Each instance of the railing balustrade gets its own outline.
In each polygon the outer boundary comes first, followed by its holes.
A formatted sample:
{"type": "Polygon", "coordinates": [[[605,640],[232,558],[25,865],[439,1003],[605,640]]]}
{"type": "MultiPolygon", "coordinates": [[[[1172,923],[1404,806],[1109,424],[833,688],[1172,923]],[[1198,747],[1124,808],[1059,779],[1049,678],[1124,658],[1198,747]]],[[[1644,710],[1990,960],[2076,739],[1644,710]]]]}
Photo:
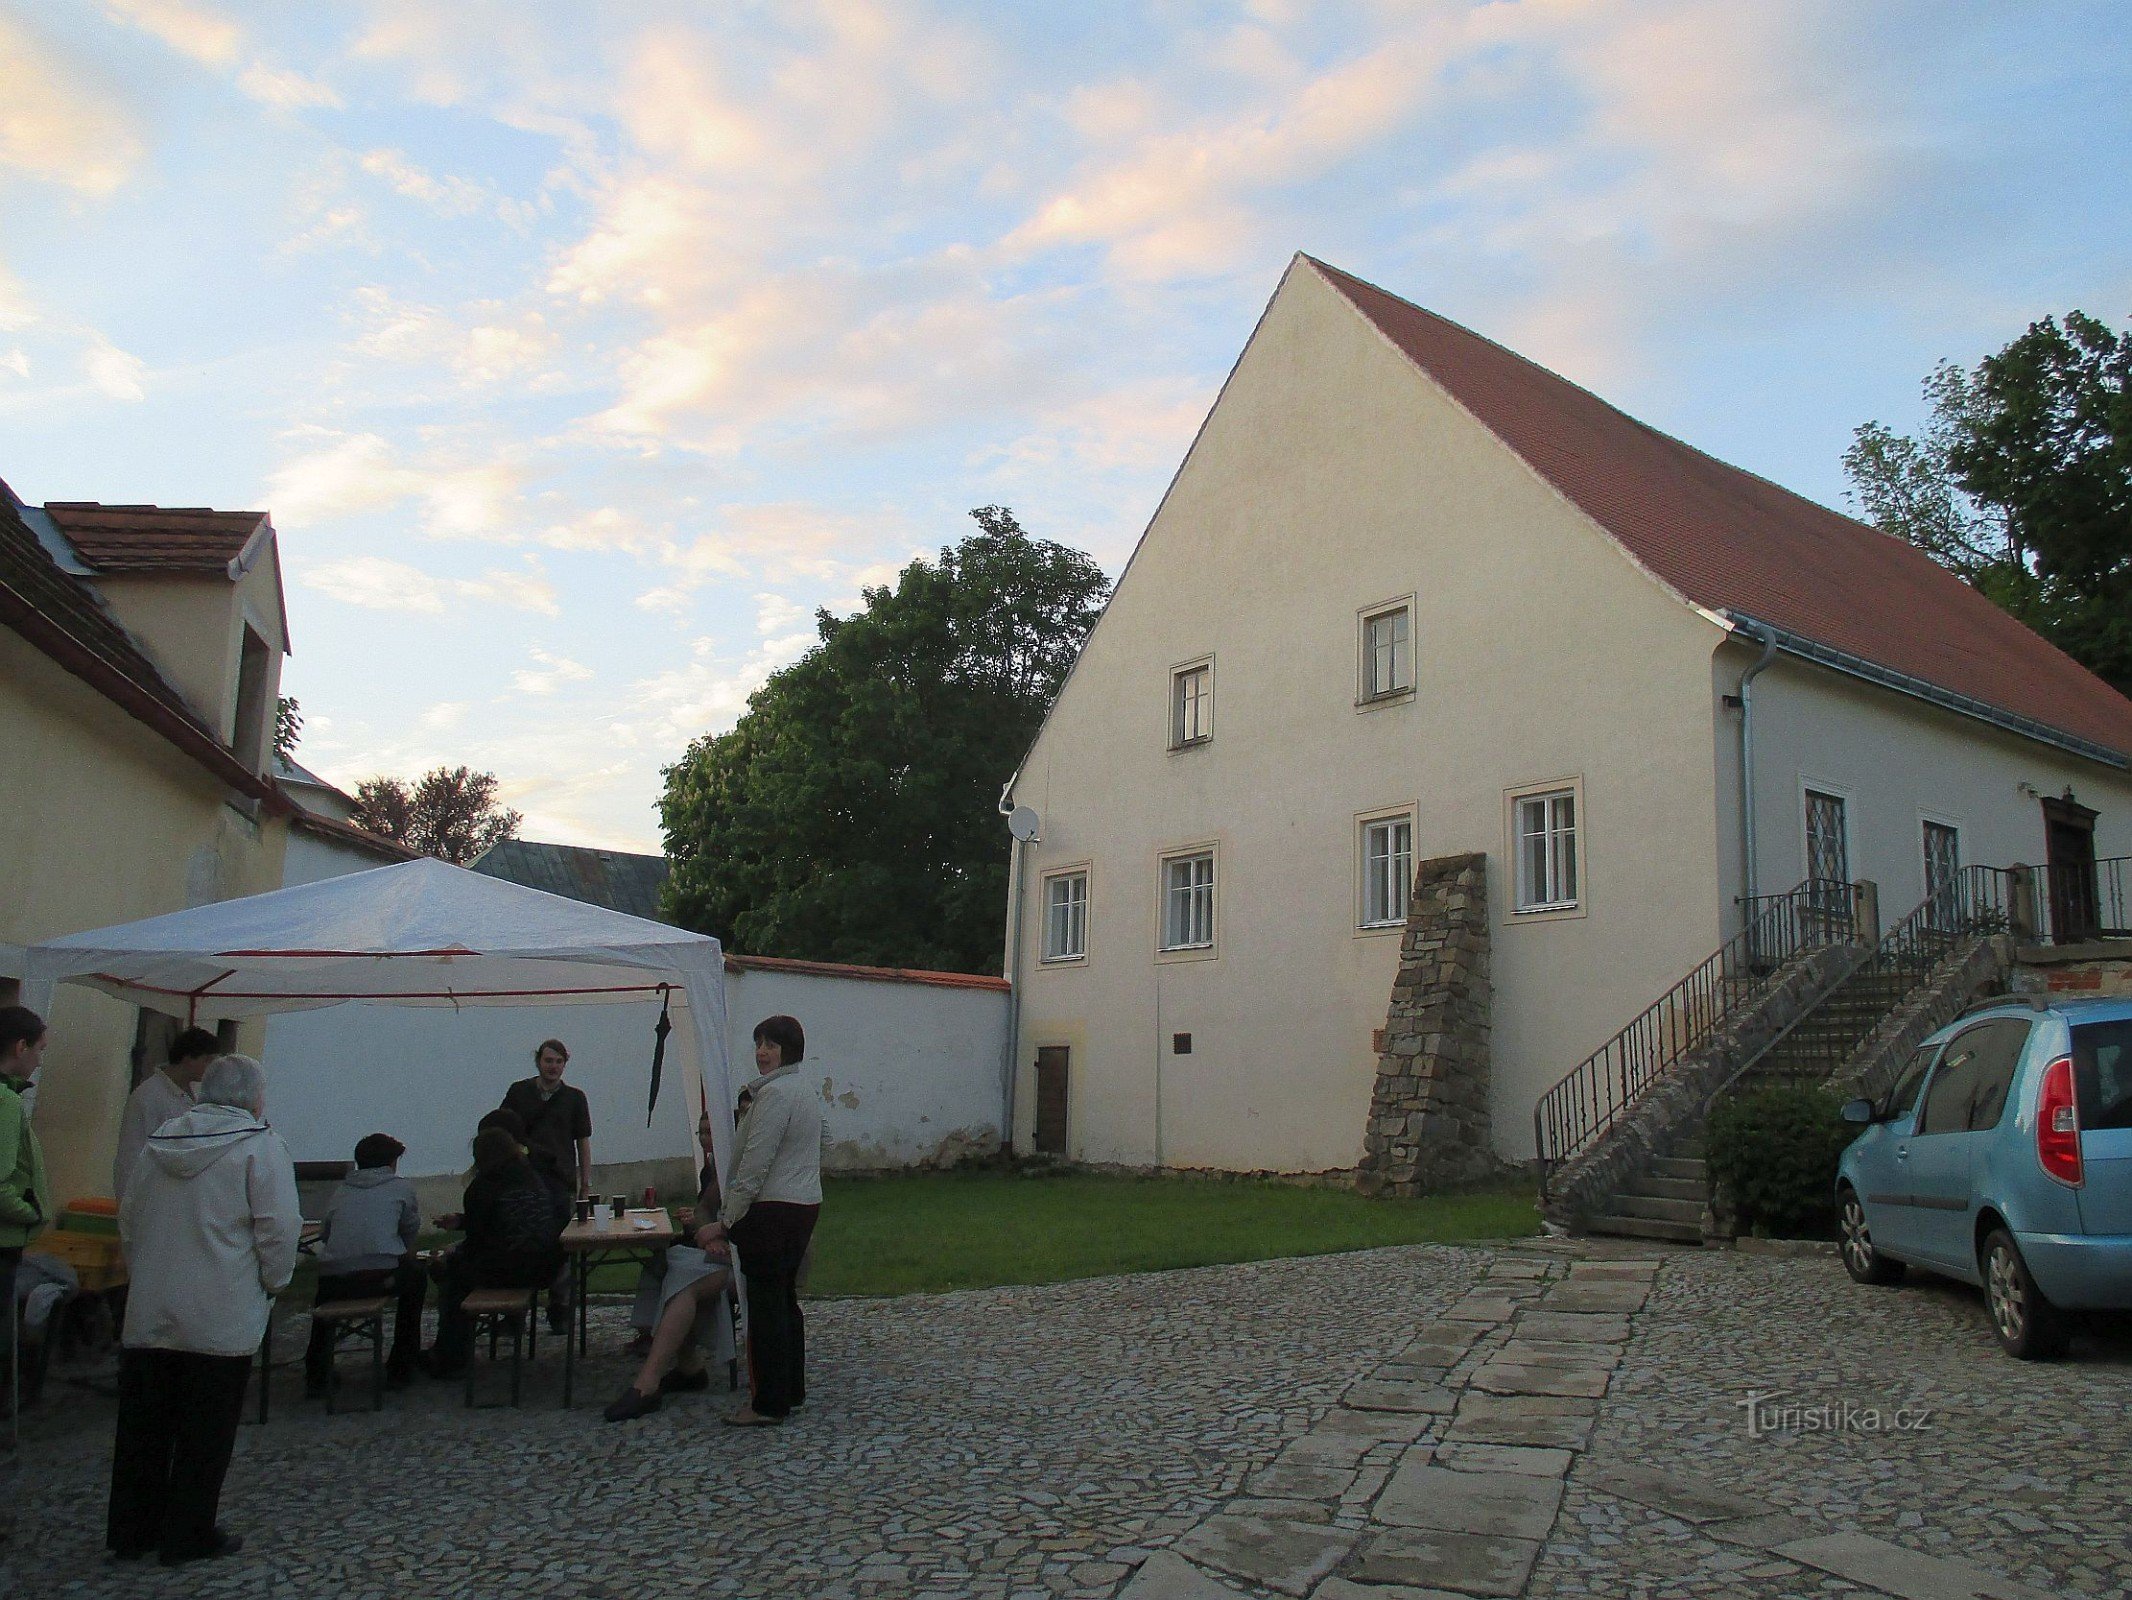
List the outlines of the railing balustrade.
{"type": "Polygon", "coordinates": [[[1725,1024],[1761,1000],[1790,965],[1808,951],[1857,939],[1856,892],[1853,885],[1809,879],[1787,893],[1748,898],[1746,926],[1541,1097],[1534,1109],[1535,1150],[1540,1163],[1543,1194],[1549,1173],[1604,1135],[1674,1064],[1709,1041],[1725,1024]]]}
{"type": "Polygon", "coordinates": [[[2066,863],[2029,868],[2035,879],[2036,937],[2042,942],[2061,944],[2132,937],[2132,857],[2113,857],[2092,862],[2066,863]]]}

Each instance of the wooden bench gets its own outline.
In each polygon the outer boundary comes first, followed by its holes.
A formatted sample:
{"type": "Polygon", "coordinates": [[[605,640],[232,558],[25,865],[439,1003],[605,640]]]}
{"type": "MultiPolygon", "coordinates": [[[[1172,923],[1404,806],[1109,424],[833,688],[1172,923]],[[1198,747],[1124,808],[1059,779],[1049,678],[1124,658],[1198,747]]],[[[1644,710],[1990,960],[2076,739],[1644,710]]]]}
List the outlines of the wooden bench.
{"type": "Polygon", "coordinates": [[[332,1336],[325,1407],[330,1415],[334,1411],[337,1385],[332,1381],[331,1364],[344,1341],[367,1341],[371,1356],[372,1378],[372,1410],[382,1409],[385,1380],[385,1329],[387,1313],[394,1303],[391,1296],[379,1296],[328,1302],[314,1305],[310,1314],[314,1324],[330,1327],[332,1336]]]}
{"type": "MultiPolygon", "coordinates": [[[[511,1339],[512,1354],[510,1406],[520,1405],[522,1364],[535,1353],[538,1320],[534,1314],[538,1291],[531,1289],[487,1288],[470,1291],[460,1306],[470,1323],[469,1346],[477,1346],[484,1330],[489,1336],[489,1359],[495,1361],[499,1336],[507,1331],[511,1339]]],[[[465,1371],[465,1406],[475,1408],[475,1361],[470,1347],[465,1371]]]]}

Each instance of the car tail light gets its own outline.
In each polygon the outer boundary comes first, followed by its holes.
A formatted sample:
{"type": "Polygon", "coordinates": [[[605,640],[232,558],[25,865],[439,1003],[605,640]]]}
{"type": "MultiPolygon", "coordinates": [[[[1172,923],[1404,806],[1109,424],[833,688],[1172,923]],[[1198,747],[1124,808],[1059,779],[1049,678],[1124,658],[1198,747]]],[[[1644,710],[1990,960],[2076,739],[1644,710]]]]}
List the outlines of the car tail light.
{"type": "Polygon", "coordinates": [[[2047,1175],[2060,1182],[2078,1188],[2084,1181],[2080,1133],[2074,1087],[2073,1062],[2069,1056],[2052,1061],[2045,1070],[2039,1095],[2036,1129],[2038,1161],[2047,1175]]]}

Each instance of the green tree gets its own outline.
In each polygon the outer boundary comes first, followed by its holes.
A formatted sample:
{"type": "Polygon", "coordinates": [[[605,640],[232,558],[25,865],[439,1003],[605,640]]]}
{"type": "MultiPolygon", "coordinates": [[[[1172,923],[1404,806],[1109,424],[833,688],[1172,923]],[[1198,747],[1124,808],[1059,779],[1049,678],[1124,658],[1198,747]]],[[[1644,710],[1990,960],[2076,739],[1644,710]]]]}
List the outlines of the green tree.
{"type": "Polygon", "coordinates": [[[731,732],[699,738],[666,774],[661,816],[671,868],[665,904],[672,919],[751,953],[976,972],[999,970],[1009,840],[995,806],[1001,784],[1023,755],[1102,606],[1109,587],[1100,567],[1085,554],[1028,536],[1007,509],[990,505],[972,512],[980,530],[932,561],[914,560],[890,587],[865,590],[863,610],[842,619],[817,611],[819,642],[800,661],[770,677],[731,732]]]}
{"type": "Polygon", "coordinates": [[[2121,690],[2132,690],[2132,333],[2117,334],[2099,320],[2074,310],[2062,324],[2046,317],[1971,372],[1943,361],[1923,385],[1931,416],[1919,437],[1901,436],[1874,421],[1859,427],[1843,459],[1853,501],[1876,526],[1919,547],[2121,690]]]}
{"type": "Polygon", "coordinates": [[[296,697],[283,695],[277,698],[275,727],[273,739],[274,754],[284,762],[293,762],[304,720],[296,697]]]}
{"type": "Polygon", "coordinates": [[[496,843],[515,836],[523,815],[497,803],[498,779],[490,773],[440,766],[412,782],[392,777],[372,777],[357,784],[354,823],[422,853],[463,867],[496,843]]]}

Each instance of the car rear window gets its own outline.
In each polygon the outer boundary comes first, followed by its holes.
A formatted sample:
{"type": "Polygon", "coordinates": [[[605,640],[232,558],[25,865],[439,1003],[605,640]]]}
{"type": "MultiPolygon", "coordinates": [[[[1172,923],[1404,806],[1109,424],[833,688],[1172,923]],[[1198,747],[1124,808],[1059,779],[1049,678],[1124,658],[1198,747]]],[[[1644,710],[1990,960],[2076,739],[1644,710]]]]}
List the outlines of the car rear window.
{"type": "Polygon", "coordinates": [[[2071,1029],[2079,1123],[2086,1130],[2132,1127],[2132,1018],[2077,1025],[2071,1029]]]}

